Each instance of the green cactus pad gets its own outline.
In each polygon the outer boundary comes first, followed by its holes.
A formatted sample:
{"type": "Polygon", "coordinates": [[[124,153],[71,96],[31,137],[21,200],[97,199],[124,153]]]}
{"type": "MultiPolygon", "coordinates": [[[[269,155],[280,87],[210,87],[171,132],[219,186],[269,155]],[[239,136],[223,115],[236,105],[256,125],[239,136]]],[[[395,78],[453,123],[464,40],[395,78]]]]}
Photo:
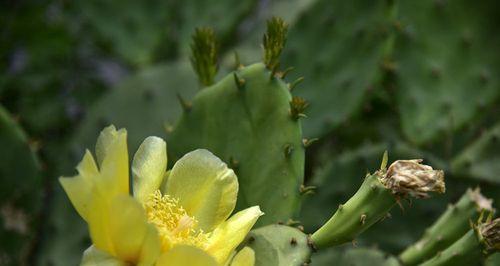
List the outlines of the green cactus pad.
{"type": "Polygon", "coordinates": [[[78,152],[78,158],[85,147],[93,146],[96,137],[105,126],[111,124],[128,130],[129,151],[135,151],[145,137],[153,135],[164,137],[166,130],[175,123],[182,111],[177,98],[177,94],[187,98],[192,97],[198,87],[197,82],[193,77],[192,71],[188,63],[179,62],[171,64],[157,66],[145,69],[134,76],[126,80],[103,97],[89,109],[76,137],[75,143],[81,146],[78,152]]]}
{"type": "Polygon", "coordinates": [[[35,227],[38,223],[37,217],[39,209],[41,205],[41,194],[40,187],[42,186],[39,163],[28,141],[27,136],[6,110],[0,105],[0,159],[0,176],[2,180],[2,184],[0,187],[0,208],[1,212],[0,221],[0,240],[1,246],[0,250],[1,264],[10,265],[23,265],[27,264],[26,257],[30,251],[30,241],[35,235],[35,227]]]}
{"type": "Polygon", "coordinates": [[[382,67],[385,57],[390,50],[392,25],[390,24],[391,6],[386,3],[391,1],[339,1],[323,0],[313,4],[293,26],[289,35],[288,47],[284,51],[282,65],[296,68],[290,75],[294,79],[304,75],[305,81],[293,93],[312,101],[309,112],[310,118],[304,122],[304,132],[306,136],[319,137],[350,118],[361,109],[370,90],[375,88],[384,71],[382,67]]]}
{"type": "Polygon", "coordinates": [[[263,64],[259,63],[245,67],[230,74],[213,86],[205,88],[198,93],[192,102],[191,108],[184,112],[173,132],[168,135],[169,162],[174,162],[186,153],[198,148],[206,148],[226,162],[236,171],[240,186],[237,205],[237,210],[258,204],[266,215],[259,219],[259,224],[263,225],[279,221],[285,221],[295,215],[300,203],[299,189],[303,179],[304,155],[300,122],[293,119],[290,113],[290,104],[292,98],[285,83],[281,80],[273,77],[263,64]]]}
{"type": "Polygon", "coordinates": [[[307,235],[295,228],[283,225],[273,224],[253,230],[249,233],[242,245],[250,247],[255,251],[255,266],[298,266],[305,265],[309,262],[311,254],[314,248],[310,242],[307,235]]]}
{"type": "Polygon", "coordinates": [[[453,173],[458,176],[466,176],[493,183],[500,184],[500,152],[499,154],[500,146],[500,124],[497,124],[472,143],[463,151],[454,158],[451,165],[453,173]]]}
{"type": "Polygon", "coordinates": [[[490,51],[499,48],[500,39],[496,33],[496,23],[492,20],[498,16],[488,14],[497,10],[495,1],[483,1],[479,4],[466,1],[400,1],[400,17],[403,30],[396,43],[397,48],[394,56],[396,60],[396,81],[399,87],[396,97],[403,131],[410,141],[420,144],[425,143],[447,136],[456,129],[461,128],[477,117],[500,96],[499,55],[490,51]]]}
{"type": "Polygon", "coordinates": [[[118,1],[114,0],[98,1],[78,1],[73,3],[75,10],[81,10],[82,15],[81,19],[87,33],[94,34],[99,43],[130,64],[136,66],[143,66],[150,65],[159,58],[176,56],[178,53],[187,54],[191,34],[195,27],[209,25],[217,29],[223,40],[230,42],[238,26],[254,8],[256,2],[252,0],[234,1],[202,1],[198,0],[172,1],[153,0],[148,2],[126,0],[118,1]],[[223,15],[225,19],[218,19],[223,15]]]}
{"type": "Polygon", "coordinates": [[[399,266],[400,264],[396,258],[378,249],[362,247],[350,247],[342,249],[342,248],[322,250],[313,256],[311,265],[320,266],[329,266],[333,265],[338,266],[399,266]]]}

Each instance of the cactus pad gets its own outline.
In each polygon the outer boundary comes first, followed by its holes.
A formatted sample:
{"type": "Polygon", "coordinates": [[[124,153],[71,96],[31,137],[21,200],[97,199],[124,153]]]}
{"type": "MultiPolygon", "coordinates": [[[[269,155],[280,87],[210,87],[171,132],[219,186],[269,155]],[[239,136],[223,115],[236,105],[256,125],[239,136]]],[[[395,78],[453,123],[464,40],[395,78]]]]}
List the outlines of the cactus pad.
{"type": "Polygon", "coordinates": [[[259,63],[245,67],[230,74],[217,83],[200,91],[193,100],[191,107],[184,112],[174,130],[167,138],[169,145],[169,161],[174,162],[184,154],[198,148],[208,149],[232,167],[238,175],[240,186],[237,209],[258,204],[266,215],[259,219],[260,225],[278,221],[286,221],[295,214],[300,202],[299,189],[303,179],[304,151],[301,140],[302,136],[300,122],[291,117],[290,108],[291,96],[285,83],[277,78],[271,78],[271,72],[265,68],[264,64],[259,63]]]}
{"type": "Polygon", "coordinates": [[[270,225],[257,229],[251,231],[247,237],[243,244],[252,248],[255,252],[256,261],[255,262],[255,266],[265,266],[269,265],[278,266],[296,266],[307,265],[312,252],[314,248],[311,243],[307,235],[295,228],[283,225],[276,225],[270,225]]]}

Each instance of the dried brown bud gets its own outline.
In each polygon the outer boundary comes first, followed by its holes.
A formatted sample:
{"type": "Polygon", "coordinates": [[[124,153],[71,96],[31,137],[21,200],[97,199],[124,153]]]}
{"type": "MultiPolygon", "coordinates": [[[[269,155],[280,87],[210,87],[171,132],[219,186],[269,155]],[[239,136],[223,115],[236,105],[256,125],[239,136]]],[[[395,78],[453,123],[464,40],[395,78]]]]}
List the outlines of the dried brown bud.
{"type": "Polygon", "coordinates": [[[486,198],[485,196],[481,194],[480,189],[478,186],[475,190],[469,189],[468,188],[467,192],[470,198],[476,205],[477,211],[480,212],[484,210],[489,211],[493,211],[493,200],[491,199],[486,198]]]}
{"type": "Polygon", "coordinates": [[[428,197],[428,192],[445,193],[444,172],[441,170],[435,170],[430,166],[422,164],[421,165],[422,159],[415,159],[411,160],[400,160],[396,161],[390,165],[386,173],[381,178],[381,182],[395,194],[404,196],[409,195],[419,198],[424,198],[428,197]]]}
{"type": "Polygon", "coordinates": [[[497,218],[493,220],[479,225],[478,226],[478,231],[484,240],[486,246],[486,250],[487,252],[495,250],[500,251],[500,218],[497,218]]]}

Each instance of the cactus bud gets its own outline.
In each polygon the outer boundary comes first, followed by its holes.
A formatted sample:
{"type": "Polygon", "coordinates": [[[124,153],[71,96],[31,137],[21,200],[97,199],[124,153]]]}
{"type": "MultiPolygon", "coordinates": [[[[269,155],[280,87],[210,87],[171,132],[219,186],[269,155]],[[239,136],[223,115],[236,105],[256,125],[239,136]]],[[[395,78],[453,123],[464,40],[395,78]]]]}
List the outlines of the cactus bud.
{"type": "Polygon", "coordinates": [[[390,165],[386,173],[381,177],[381,182],[395,194],[404,196],[409,195],[418,198],[428,198],[428,192],[445,193],[444,172],[441,170],[435,170],[430,166],[422,164],[421,165],[422,159],[415,159],[413,160],[400,160],[396,161],[390,165]]]}
{"type": "Polygon", "coordinates": [[[263,38],[264,58],[264,62],[267,68],[275,72],[277,67],[279,66],[279,58],[284,47],[286,42],[286,37],[288,30],[288,26],[282,19],[277,17],[272,17],[267,23],[267,31],[264,35],[263,38]]]}
{"type": "Polygon", "coordinates": [[[486,252],[488,253],[494,251],[500,251],[500,218],[497,218],[492,221],[487,222],[483,224],[478,225],[478,233],[483,237],[486,248],[486,252]]]}
{"type": "Polygon", "coordinates": [[[214,30],[211,28],[205,27],[207,28],[196,28],[195,32],[192,37],[191,52],[192,52],[191,59],[191,63],[196,73],[201,84],[205,86],[209,86],[213,84],[216,73],[217,75],[218,67],[217,61],[218,53],[218,47],[219,45],[216,38],[214,30]]]}

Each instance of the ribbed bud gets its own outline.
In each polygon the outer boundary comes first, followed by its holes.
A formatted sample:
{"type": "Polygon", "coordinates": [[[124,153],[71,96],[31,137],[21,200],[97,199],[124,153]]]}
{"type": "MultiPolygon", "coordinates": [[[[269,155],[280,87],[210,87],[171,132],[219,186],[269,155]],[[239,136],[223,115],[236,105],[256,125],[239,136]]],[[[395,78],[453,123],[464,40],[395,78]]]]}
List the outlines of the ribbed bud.
{"type": "Polygon", "coordinates": [[[478,230],[481,235],[483,238],[486,246],[486,250],[487,252],[494,251],[500,251],[500,218],[497,218],[493,220],[492,221],[481,224],[478,226],[478,230]]]}
{"type": "Polygon", "coordinates": [[[412,160],[400,160],[396,161],[390,165],[386,173],[380,178],[381,182],[395,194],[404,196],[409,195],[418,198],[425,198],[429,196],[429,192],[445,193],[444,172],[441,170],[435,170],[430,166],[422,164],[421,165],[422,159],[414,159],[412,160]]]}

